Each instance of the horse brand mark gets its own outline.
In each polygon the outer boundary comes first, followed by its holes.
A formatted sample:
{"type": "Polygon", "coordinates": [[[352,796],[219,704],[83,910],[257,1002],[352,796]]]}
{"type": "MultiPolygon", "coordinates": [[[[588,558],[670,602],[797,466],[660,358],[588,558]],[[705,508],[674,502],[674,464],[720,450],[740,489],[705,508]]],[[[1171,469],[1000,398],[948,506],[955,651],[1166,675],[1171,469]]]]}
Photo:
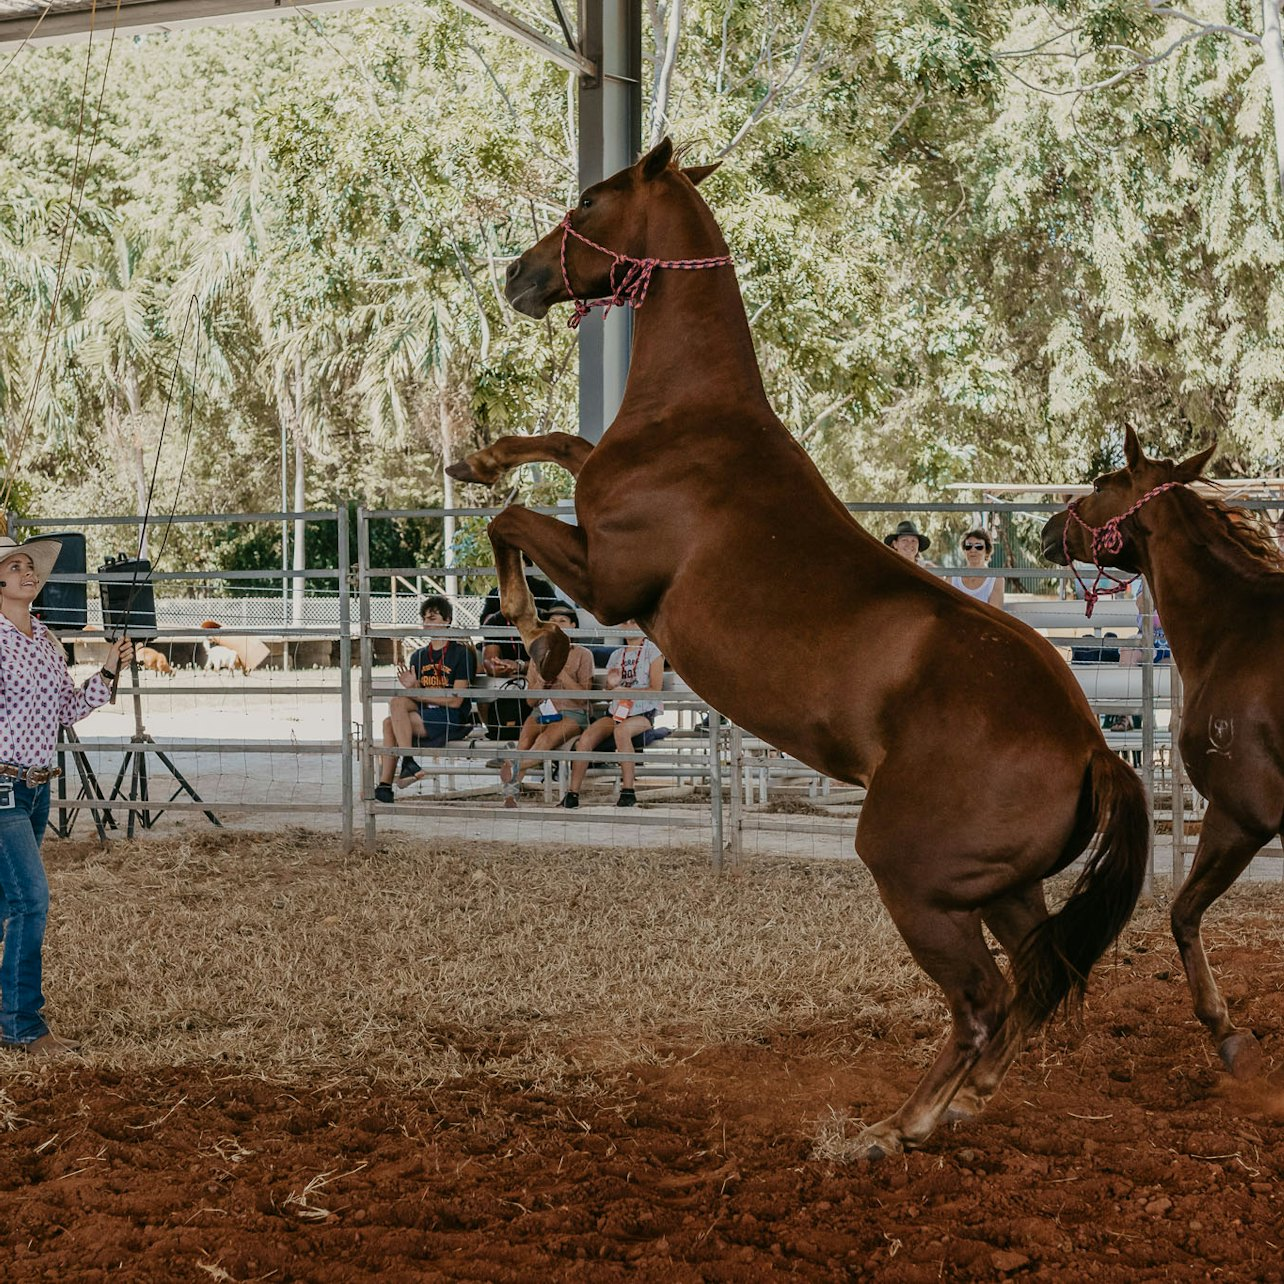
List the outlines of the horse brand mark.
{"type": "Polygon", "coordinates": [[[1234,719],[1219,718],[1210,715],[1208,733],[1209,747],[1206,753],[1230,757],[1232,744],[1234,736],[1234,719]]]}

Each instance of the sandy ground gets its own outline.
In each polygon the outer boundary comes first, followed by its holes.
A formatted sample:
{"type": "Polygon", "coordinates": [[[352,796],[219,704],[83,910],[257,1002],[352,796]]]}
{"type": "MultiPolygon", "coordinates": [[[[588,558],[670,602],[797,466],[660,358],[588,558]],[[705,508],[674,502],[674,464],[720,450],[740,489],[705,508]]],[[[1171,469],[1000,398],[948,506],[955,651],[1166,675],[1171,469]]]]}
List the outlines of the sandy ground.
{"type": "Polygon", "coordinates": [[[1229,1081],[1193,1017],[1179,962],[1159,912],[1144,912],[1095,973],[1084,1017],[1039,1036],[982,1117],[938,1132],[920,1152],[875,1163],[841,1161],[844,1139],[900,1103],[941,1038],[941,1013],[926,985],[903,976],[904,955],[855,904],[865,886],[855,869],[759,868],[743,879],[701,880],[698,858],[684,867],[660,859],[637,875],[622,858],[532,849],[471,855],[406,849],[353,863],[304,836],[257,854],[247,839],[172,845],[141,859],[55,844],[52,862],[63,990],[79,938],[94,962],[127,921],[154,924],[129,955],[138,974],[76,973],[97,1001],[77,1009],[100,1061],[31,1072],[8,1057],[0,1070],[0,1248],[6,1280],[257,1281],[708,1281],[1281,1280],[1284,1233],[1284,961],[1273,889],[1236,889],[1208,933],[1210,952],[1237,1019],[1258,1031],[1271,1070],[1252,1084],[1229,1081]],[[279,999],[240,988],[254,966],[261,986],[277,971],[293,1024],[290,1059],[255,1068],[280,1035],[262,1011],[279,999]],[[346,1033],[367,1042],[345,1053],[339,1014],[371,1005],[385,1025],[346,1033]],[[665,969],[709,923],[715,926],[683,985],[665,969]],[[470,989],[449,1003],[442,964],[465,965],[474,952],[470,989]],[[713,993],[725,1005],[694,1024],[675,1017],[713,993]],[[527,937],[507,995],[500,963],[520,934],[527,937]],[[365,941],[360,971],[346,982],[342,948],[365,941]],[[397,887],[417,900],[414,920],[396,923],[397,887]],[[337,889],[331,939],[314,904],[337,889]],[[309,1020],[321,1057],[307,1056],[309,1020]],[[577,884],[576,862],[599,866],[577,884]],[[859,952],[868,934],[883,959],[859,952]],[[579,1001],[556,1012],[568,985],[579,1001]]]}

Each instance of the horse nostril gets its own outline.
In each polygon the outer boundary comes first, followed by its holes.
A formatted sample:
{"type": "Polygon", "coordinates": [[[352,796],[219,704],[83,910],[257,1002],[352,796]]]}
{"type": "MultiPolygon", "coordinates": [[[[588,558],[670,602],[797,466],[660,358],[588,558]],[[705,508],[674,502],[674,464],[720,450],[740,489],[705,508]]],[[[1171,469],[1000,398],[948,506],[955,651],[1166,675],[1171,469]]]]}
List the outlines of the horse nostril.
{"type": "Polygon", "coordinates": [[[508,281],[514,280],[520,271],[520,259],[512,261],[508,266],[506,273],[506,277],[508,281]]]}

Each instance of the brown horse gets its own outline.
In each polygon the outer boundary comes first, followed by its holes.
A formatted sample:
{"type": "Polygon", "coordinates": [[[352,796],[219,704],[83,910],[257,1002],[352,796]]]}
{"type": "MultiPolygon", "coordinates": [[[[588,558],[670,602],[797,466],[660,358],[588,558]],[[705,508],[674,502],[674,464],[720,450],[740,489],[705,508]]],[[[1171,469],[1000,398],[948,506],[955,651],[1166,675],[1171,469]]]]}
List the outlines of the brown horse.
{"type": "Polygon", "coordinates": [[[1047,643],[1003,613],[966,597],[891,552],[857,525],[767,403],[734,270],[719,228],[695,186],[709,171],[675,166],[667,139],[631,167],[587,189],[565,221],[511,264],[506,295],[517,310],[540,319],[553,304],[608,294],[639,307],[627,390],[619,414],[597,446],[564,434],[501,440],[451,469],[461,479],[491,483],[522,462],[555,460],[577,476],[577,527],[511,505],[489,526],[505,610],[546,674],[559,671],[567,642],[557,629],[539,622],[522,574],[522,551],[605,624],[636,618],[693,690],[743,727],[831,777],[867,787],[855,842],[914,958],[946,992],[952,1036],[902,1108],[863,1132],[859,1145],[872,1157],[924,1141],[949,1107],[974,1114],[993,1093],[1028,1032],[1083,989],[1089,969],[1126,921],[1142,886],[1147,822],[1139,779],[1107,747],[1070,670],[1047,643]],[[1049,918],[1041,881],[1077,857],[1096,831],[1104,836],[1064,908],[1049,918]],[[985,943],[984,923],[1014,959],[1015,997],[985,943]]]}
{"type": "Polygon", "coordinates": [[[1185,704],[1178,744],[1190,778],[1208,803],[1192,868],[1173,903],[1171,921],[1200,1020],[1207,1026],[1228,1069],[1238,1077],[1250,1077],[1262,1067],[1261,1050],[1252,1033],[1236,1029],[1209,967],[1199,933],[1203,912],[1233,883],[1261,847],[1284,828],[1284,574],[1284,561],[1269,534],[1235,511],[1190,489],[1216,447],[1210,447],[1182,463],[1146,458],[1131,428],[1125,434],[1126,467],[1096,479],[1093,492],[1047,522],[1043,535],[1045,556],[1063,565],[1071,557],[1145,575],[1182,679],[1185,704]]]}

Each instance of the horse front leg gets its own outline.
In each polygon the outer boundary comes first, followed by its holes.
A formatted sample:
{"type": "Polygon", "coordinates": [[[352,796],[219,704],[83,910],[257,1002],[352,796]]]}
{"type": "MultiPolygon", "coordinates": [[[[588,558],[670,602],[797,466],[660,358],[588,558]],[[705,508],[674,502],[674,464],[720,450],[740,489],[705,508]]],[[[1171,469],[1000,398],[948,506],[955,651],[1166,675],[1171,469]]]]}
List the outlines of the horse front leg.
{"type": "Polygon", "coordinates": [[[558,626],[540,622],[523,569],[523,552],[577,602],[592,606],[592,588],[588,581],[586,544],[583,530],[514,504],[496,516],[487,527],[498,572],[501,610],[518,630],[527,649],[546,681],[553,681],[565,666],[571,643],[558,626]]]}
{"type": "Polygon", "coordinates": [[[1203,947],[1200,929],[1204,911],[1233,884],[1265,841],[1246,832],[1214,803],[1210,803],[1204,818],[1193,866],[1175,899],[1171,911],[1171,923],[1193,997],[1196,1014],[1217,1043],[1222,1061],[1235,1078],[1252,1078],[1262,1070],[1263,1056],[1259,1043],[1251,1032],[1239,1030],[1230,1019],[1228,1007],[1216,984],[1203,947]]]}
{"type": "Polygon", "coordinates": [[[577,477],[594,444],[581,437],[562,432],[553,432],[535,436],[504,436],[491,445],[468,455],[465,459],[449,466],[446,471],[457,480],[486,484],[495,484],[511,469],[530,463],[556,463],[577,477]]]}

